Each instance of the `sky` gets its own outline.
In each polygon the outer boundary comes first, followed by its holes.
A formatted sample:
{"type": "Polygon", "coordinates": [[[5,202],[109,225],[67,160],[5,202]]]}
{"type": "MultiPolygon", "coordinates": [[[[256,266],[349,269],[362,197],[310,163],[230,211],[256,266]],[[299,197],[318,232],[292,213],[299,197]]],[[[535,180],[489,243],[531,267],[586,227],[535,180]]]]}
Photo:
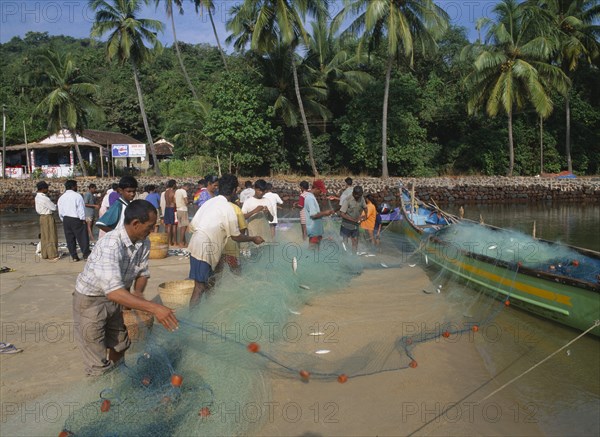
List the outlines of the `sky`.
{"type": "MultiPolygon", "coordinates": [[[[0,0],[0,43],[5,43],[15,36],[24,37],[27,32],[47,32],[51,35],[64,35],[81,38],[88,37],[93,22],[94,14],[87,1],[69,0],[54,1],[50,0],[0,0]]],[[[463,26],[467,28],[469,40],[476,39],[475,21],[482,16],[491,17],[493,7],[498,0],[436,0],[436,3],[446,10],[450,17],[452,24],[463,26]]],[[[205,43],[217,45],[206,10],[201,16],[196,15],[192,1],[185,1],[183,15],[176,14],[176,27],[178,39],[183,42],[192,43],[205,43]]],[[[227,34],[225,26],[231,7],[242,2],[242,0],[214,0],[216,11],[213,16],[222,45],[227,34]]],[[[162,5],[157,9],[153,6],[146,6],[140,17],[157,19],[165,24],[163,33],[159,37],[164,44],[171,45],[173,41],[170,22],[167,18],[162,5]]],[[[332,1],[332,16],[342,8],[342,0],[332,1]]],[[[232,47],[225,47],[228,52],[232,51],[232,47]]]]}

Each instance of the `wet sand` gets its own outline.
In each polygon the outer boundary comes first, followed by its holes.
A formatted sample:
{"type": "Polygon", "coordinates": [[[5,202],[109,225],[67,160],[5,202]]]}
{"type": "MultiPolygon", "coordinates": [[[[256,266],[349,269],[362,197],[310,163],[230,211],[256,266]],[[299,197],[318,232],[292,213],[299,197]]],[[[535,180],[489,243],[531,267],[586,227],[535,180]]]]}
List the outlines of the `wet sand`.
{"type": "MultiPolygon", "coordinates": [[[[525,408],[513,399],[509,388],[480,406],[475,403],[501,384],[492,381],[472,337],[466,336],[457,342],[433,341],[419,346],[413,351],[418,367],[352,378],[344,384],[333,381],[312,380],[307,383],[298,378],[271,377],[273,415],[262,420],[264,427],[251,431],[257,435],[448,435],[536,435],[541,433],[536,423],[529,423],[525,408]]],[[[0,340],[14,344],[25,352],[12,355],[0,355],[1,384],[0,388],[2,435],[35,435],[37,429],[53,429],[52,435],[58,434],[66,417],[56,418],[43,408],[55,396],[76,385],[86,385],[80,354],[73,339],[71,296],[77,274],[83,269],[83,262],[73,263],[67,256],[55,264],[40,260],[27,240],[16,243],[2,242],[2,263],[16,270],[1,275],[0,308],[1,331],[0,340]]],[[[346,289],[314,298],[307,305],[297,309],[296,320],[304,326],[317,325],[334,334],[326,338],[306,336],[298,343],[282,345],[290,351],[312,354],[318,349],[331,350],[322,359],[343,362],[343,357],[354,356],[367,345],[374,345],[373,354],[365,356],[377,365],[386,361],[394,352],[393,343],[416,325],[434,323],[444,307],[432,301],[438,297],[420,292],[431,282],[421,268],[403,268],[368,270],[354,279],[346,289]]],[[[162,260],[150,260],[151,277],[146,292],[147,299],[155,298],[160,282],[186,278],[189,267],[187,258],[172,256],[162,260]]]]}

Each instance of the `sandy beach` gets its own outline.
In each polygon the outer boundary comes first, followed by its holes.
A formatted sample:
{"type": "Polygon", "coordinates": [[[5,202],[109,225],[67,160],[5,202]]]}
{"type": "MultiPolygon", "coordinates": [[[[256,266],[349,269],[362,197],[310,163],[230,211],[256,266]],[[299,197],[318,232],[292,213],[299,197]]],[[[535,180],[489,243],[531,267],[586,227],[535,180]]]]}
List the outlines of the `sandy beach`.
{"type": "MultiPolygon", "coordinates": [[[[267,400],[269,408],[261,412],[260,427],[249,428],[257,435],[540,435],[536,420],[512,397],[510,388],[482,404],[476,402],[501,384],[492,380],[477,350],[476,337],[466,336],[455,342],[434,341],[421,345],[414,350],[417,367],[352,378],[342,385],[334,380],[312,380],[304,383],[301,378],[266,375],[272,388],[267,400]]],[[[30,241],[5,242],[2,247],[2,264],[12,267],[16,271],[2,274],[0,299],[1,339],[23,349],[22,354],[0,355],[2,414],[2,435],[38,435],[41,430],[49,435],[58,435],[69,411],[64,405],[64,392],[88,383],[83,374],[80,354],[73,339],[71,296],[77,274],[83,269],[83,262],[73,264],[67,256],[56,263],[39,260],[30,241]]],[[[343,364],[345,357],[361,357],[356,353],[369,344],[374,350],[364,358],[373,362],[374,368],[381,367],[394,351],[394,342],[419,324],[432,323],[443,307],[433,302],[436,297],[421,292],[431,281],[421,268],[406,267],[365,271],[342,290],[314,297],[290,319],[300,326],[318,326],[331,336],[303,336],[300,341],[281,345],[280,350],[291,353],[314,354],[316,350],[330,350],[321,358],[343,364]]],[[[156,298],[158,285],[166,281],[186,278],[189,265],[186,257],[170,256],[164,259],[150,261],[151,276],[146,293],[148,299],[156,298]]],[[[248,419],[214,410],[212,420],[243,420],[248,419]]],[[[157,324],[153,329],[164,329],[157,324]]]]}

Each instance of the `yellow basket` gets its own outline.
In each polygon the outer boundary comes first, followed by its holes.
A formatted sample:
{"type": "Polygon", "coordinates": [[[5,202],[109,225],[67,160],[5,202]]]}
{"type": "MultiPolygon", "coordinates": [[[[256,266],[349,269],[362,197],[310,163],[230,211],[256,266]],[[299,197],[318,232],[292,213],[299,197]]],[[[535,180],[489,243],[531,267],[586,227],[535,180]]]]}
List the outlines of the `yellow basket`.
{"type": "Polygon", "coordinates": [[[164,305],[171,308],[179,308],[188,306],[195,286],[195,280],[186,280],[171,281],[160,284],[158,288],[160,297],[163,304],[164,305]]]}
{"type": "Polygon", "coordinates": [[[169,241],[167,233],[150,233],[148,237],[150,241],[150,250],[149,259],[162,259],[168,257],[169,241]]]}
{"type": "Polygon", "coordinates": [[[123,310],[123,317],[126,329],[127,329],[129,337],[132,342],[137,341],[144,340],[154,324],[154,315],[147,312],[133,309],[131,310],[123,310]]]}

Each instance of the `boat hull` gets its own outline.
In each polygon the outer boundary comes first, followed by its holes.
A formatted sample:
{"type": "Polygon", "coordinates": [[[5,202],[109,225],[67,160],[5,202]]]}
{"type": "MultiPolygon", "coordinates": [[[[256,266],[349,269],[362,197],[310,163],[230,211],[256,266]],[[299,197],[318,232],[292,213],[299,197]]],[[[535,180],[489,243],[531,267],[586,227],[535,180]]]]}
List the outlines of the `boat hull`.
{"type": "MultiPolygon", "coordinates": [[[[453,274],[454,277],[468,283],[472,286],[500,300],[507,301],[514,306],[536,315],[582,331],[589,329],[600,317],[600,286],[596,284],[587,284],[584,288],[566,278],[555,276],[550,278],[545,275],[521,266],[518,262],[508,263],[466,251],[447,242],[438,240],[435,236],[411,222],[409,214],[403,206],[404,220],[398,223],[397,229],[401,231],[414,248],[419,248],[426,263],[435,265],[453,274]]],[[[600,326],[596,326],[590,333],[600,337],[600,326]]]]}

